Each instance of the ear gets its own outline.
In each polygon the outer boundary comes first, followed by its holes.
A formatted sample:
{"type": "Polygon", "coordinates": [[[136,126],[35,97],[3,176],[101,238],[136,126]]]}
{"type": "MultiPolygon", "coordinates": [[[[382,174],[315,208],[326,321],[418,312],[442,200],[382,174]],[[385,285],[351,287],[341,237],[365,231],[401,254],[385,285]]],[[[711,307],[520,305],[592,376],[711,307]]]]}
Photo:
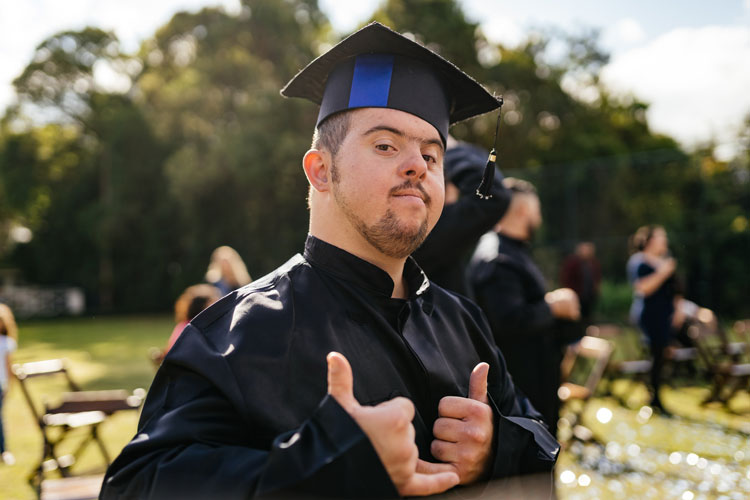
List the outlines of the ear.
{"type": "Polygon", "coordinates": [[[307,151],[303,159],[303,168],[308,181],[313,189],[322,192],[330,190],[331,177],[330,172],[331,159],[330,154],[326,151],[312,149],[307,151]]]}

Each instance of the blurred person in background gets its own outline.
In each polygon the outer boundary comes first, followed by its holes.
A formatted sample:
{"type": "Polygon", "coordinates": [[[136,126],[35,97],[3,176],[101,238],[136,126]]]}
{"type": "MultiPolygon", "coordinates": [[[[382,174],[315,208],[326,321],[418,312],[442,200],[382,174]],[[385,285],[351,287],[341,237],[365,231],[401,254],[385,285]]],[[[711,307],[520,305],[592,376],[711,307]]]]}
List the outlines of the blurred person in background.
{"type": "Polygon", "coordinates": [[[449,290],[469,297],[469,289],[466,281],[465,268],[471,253],[481,236],[493,227],[506,211],[510,201],[510,193],[502,184],[502,174],[496,170],[489,197],[482,198],[476,195],[476,190],[482,179],[488,155],[486,151],[476,146],[466,143],[459,143],[449,135],[444,161],[445,195],[445,205],[436,225],[423,244],[412,255],[431,281],[449,290]]]}
{"type": "Polygon", "coordinates": [[[675,316],[676,304],[680,300],[675,275],[677,261],[669,255],[668,238],[666,230],[661,225],[647,225],[639,228],[631,239],[631,249],[636,257],[631,257],[628,263],[628,277],[634,289],[631,317],[645,335],[652,357],[650,380],[652,395],[650,406],[665,415],[670,415],[664,407],[659,395],[662,379],[666,349],[672,339],[673,326],[673,321],[680,323],[684,319],[682,315],[675,316]]]}
{"type": "Polygon", "coordinates": [[[10,380],[12,380],[11,367],[11,353],[15,351],[17,347],[18,336],[16,323],[12,311],[7,305],[0,303],[0,454],[1,458],[0,463],[11,465],[15,464],[15,459],[12,453],[6,450],[2,414],[2,403],[9,386],[10,380]]]}
{"type": "Polygon", "coordinates": [[[592,314],[599,295],[601,276],[601,267],[596,255],[596,248],[593,242],[584,241],[577,244],[573,253],[564,260],[560,275],[560,285],[564,288],[569,288],[576,292],[580,303],[581,320],[586,327],[590,323],[592,314]]]}
{"type": "Polygon", "coordinates": [[[211,256],[209,266],[205,278],[207,282],[217,287],[220,292],[220,297],[251,282],[252,280],[248,272],[244,262],[236,250],[228,246],[220,246],[213,251],[211,256]]]}
{"type": "Polygon", "coordinates": [[[198,284],[189,287],[179,296],[175,303],[175,326],[169,338],[165,353],[170,350],[180,335],[187,324],[201,312],[222,297],[217,286],[206,284],[198,284]]]}
{"type": "Polygon", "coordinates": [[[510,206],[493,231],[482,237],[469,265],[468,274],[474,297],[487,316],[496,342],[506,358],[508,369],[516,384],[542,414],[552,433],[556,432],[559,408],[557,392],[560,382],[560,367],[563,345],[580,336],[580,309],[576,293],[567,287],[547,292],[544,276],[532,258],[530,244],[536,231],[542,224],[541,206],[535,187],[528,181],[507,177],[503,182],[512,194],[510,206]]]}

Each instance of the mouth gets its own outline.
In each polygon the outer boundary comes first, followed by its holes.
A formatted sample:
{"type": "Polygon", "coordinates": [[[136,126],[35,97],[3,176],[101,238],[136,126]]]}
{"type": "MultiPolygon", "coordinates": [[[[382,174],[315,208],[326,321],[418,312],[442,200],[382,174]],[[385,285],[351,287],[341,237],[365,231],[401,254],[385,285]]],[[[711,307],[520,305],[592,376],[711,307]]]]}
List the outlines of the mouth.
{"type": "Polygon", "coordinates": [[[425,205],[429,205],[431,201],[430,196],[425,192],[423,187],[419,185],[414,185],[410,183],[402,185],[396,187],[391,190],[390,195],[396,198],[401,198],[406,200],[410,199],[414,200],[418,199],[425,205]]]}
{"type": "Polygon", "coordinates": [[[416,191],[404,191],[398,192],[393,194],[394,197],[415,198],[419,199],[424,202],[425,201],[426,201],[424,196],[421,192],[414,190],[416,191]]]}

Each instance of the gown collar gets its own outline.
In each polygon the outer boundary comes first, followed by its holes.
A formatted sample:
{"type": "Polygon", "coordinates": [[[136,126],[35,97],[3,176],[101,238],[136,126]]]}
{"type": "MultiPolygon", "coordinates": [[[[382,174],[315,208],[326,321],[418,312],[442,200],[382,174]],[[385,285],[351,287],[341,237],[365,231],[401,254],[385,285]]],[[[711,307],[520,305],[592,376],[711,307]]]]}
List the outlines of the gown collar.
{"type": "Polygon", "coordinates": [[[520,248],[524,250],[530,250],[531,245],[529,241],[519,239],[511,237],[502,233],[503,232],[497,232],[500,239],[500,242],[502,245],[503,241],[507,244],[511,244],[520,248]]]}
{"type": "MultiPolygon", "coordinates": [[[[307,261],[340,279],[350,282],[380,295],[384,295],[390,298],[393,292],[394,284],[389,274],[378,267],[346,251],[308,234],[305,244],[304,256],[307,261]]],[[[404,273],[409,291],[409,299],[421,296],[429,289],[429,280],[413,258],[408,257],[404,267],[404,273]]]]}

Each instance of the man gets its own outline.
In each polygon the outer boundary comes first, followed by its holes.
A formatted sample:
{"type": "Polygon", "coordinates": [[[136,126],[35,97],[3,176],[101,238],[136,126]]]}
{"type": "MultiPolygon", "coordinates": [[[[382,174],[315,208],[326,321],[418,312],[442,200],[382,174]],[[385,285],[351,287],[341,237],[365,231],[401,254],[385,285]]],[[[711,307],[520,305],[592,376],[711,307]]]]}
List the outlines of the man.
{"type": "Polygon", "coordinates": [[[465,266],[472,251],[480,237],[494,226],[504,213],[510,203],[510,192],[504,188],[500,171],[496,172],[488,198],[476,196],[476,190],[482,179],[487,159],[487,152],[471,144],[459,143],[449,136],[444,161],[445,195],[445,205],[439,220],[425,241],[413,255],[414,258],[433,283],[437,284],[446,289],[468,296],[470,292],[465,277],[465,266]]]}
{"type": "Polygon", "coordinates": [[[560,275],[560,282],[561,286],[572,289],[577,294],[580,304],[581,319],[585,326],[589,324],[599,293],[601,278],[601,267],[596,255],[596,248],[593,242],[584,241],[577,244],[573,253],[564,260],[560,275]]]}
{"type": "Polygon", "coordinates": [[[580,318],[579,304],[574,291],[564,288],[545,293],[546,287],[543,275],[532,259],[529,244],[542,222],[540,202],[533,184],[519,179],[507,178],[503,181],[512,193],[510,206],[493,231],[482,237],[469,266],[469,279],[477,302],[487,315],[496,341],[506,360],[508,369],[515,383],[542,414],[552,430],[556,430],[559,406],[557,391],[560,382],[561,332],[563,325],[571,330],[570,322],[580,318]]]}
{"type": "Polygon", "coordinates": [[[282,91],[283,95],[305,97],[321,104],[313,146],[303,158],[303,168],[309,181],[310,228],[304,251],[267,276],[227,296],[193,320],[165,359],[147,399],[137,435],[107,471],[101,498],[244,498],[255,496],[385,497],[427,495],[490,478],[550,469],[559,448],[526,400],[517,396],[478,307],[431,284],[409,256],[435,224],[443,202],[442,158],[449,123],[496,107],[495,100],[483,88],[439,56],[375,22],[347,38],[302,70],[282,91]]]}

